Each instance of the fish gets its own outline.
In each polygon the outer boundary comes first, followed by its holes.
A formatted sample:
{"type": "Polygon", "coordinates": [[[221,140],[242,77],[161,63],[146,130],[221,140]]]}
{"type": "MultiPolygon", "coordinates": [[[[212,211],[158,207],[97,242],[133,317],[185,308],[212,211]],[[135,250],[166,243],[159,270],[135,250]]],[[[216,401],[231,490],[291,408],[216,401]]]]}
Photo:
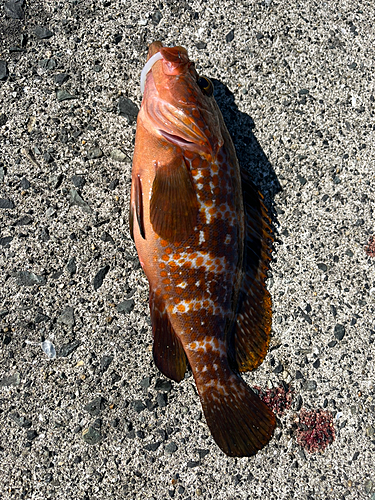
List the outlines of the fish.
{"type": "Polygon", "coordinates": [[[184,47],[165,47],[158,40],[149,45],[147,62],[141,74],[142,102],[138,115],[133,159],[129,219],[130,232],[135,244],[141,265],[149,281],[149,302],[153,339],[153,358],[158,369],[167,377],[177,382],[183,381],[188,364],[193,374],[207,424],[216,443],[226,455],[234,457],[253,456],[271,440],[276,423],[274,414],[243,380],[240,373],[257,368],[266,355],[270,341],[272,317],[272,301],[265,285],[273,239],[271,223],[261,196],[254,186],[247,172],[240,169],[233,143],[213,94],[213,84],[209,78],[198,74],[184,47]]]}

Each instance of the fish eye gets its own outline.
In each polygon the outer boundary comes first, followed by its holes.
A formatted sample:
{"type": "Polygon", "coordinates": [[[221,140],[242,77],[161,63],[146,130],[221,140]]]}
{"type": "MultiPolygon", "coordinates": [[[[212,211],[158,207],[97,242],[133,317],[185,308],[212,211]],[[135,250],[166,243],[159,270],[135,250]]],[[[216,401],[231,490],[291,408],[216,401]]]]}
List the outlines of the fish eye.
{"type": "Polygon", "coordinates": [[[204,94],[210,97],[211,95],[212,97],[213,93],[214,88],[212,82],[208,78],[204,77],[199,77],[197,81],[198,84],[204,94]]]}

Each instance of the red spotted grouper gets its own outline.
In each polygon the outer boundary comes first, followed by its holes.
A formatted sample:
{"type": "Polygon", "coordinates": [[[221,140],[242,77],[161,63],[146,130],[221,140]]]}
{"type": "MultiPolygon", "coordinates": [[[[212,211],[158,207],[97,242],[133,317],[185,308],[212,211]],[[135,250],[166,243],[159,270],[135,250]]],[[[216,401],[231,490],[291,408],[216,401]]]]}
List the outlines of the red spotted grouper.
{"type": "Polygon", "coordinates": [[[150,310],[154,340],[153,354],[156,365],[164,375],[178,382],[183,380],[188,362],[193,373],[208,426],[218,446],[229,456],[251,456],[268,443],[275,427],[275,415],[244,382],[238,372],[255,369],[262,361],[268,349],[271,326],[271,298],[265,287],[265,279],[269,261],[269,248],[272,238],[268,217],[260,196],[245,173],[240,171],[233,144],[213,95],[213,85],[209,79],[199,76],[185,49],[181,47],[163,47],[159,41],[149,46],[148,60],[142,73],[141,84],[144,95],[138,118],[133,162],[130,213],[130,228],[142,267],[148,279],[150,288],[150,310]]]}

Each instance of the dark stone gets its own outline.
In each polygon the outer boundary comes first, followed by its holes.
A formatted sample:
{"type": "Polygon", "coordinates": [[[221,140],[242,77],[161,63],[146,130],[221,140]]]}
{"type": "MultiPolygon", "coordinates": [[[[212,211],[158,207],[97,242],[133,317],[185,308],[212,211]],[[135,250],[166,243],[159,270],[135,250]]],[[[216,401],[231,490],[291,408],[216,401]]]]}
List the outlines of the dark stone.
{"type": "Polygon", "coordinates": [[[302,186],[304,186],[307,182],[307,180],[302,176],[298,174],[297,177],[302,186]]]}
{"type": "Polygon", "coordinates": [[[295,378],[298,380],[298,379],[302,379],[303,381],[304,377],[300,370],[296,370],[295,378]]]}
{"type": "Polygon", "coordinates": [[[108,369],[114,358],[113,356],[104,355],[101,359],[100,362],[100,369],[103,374],[107,369],[108,369]]]}
{"type": "Polygon", "coordinates": [[[196,43],[196,46],[198,50],[202,50],[206,49],[207,45],[208,44],[202,41],[200,41],[196,43]]]}
{"type": "Polygon", "coordinates": [[[172,385],[170,381],[168,380],[158,379],[156,380],[155,389],[158,391],[170,392],[172,388],[172,385]]]}
{"type": "Polygon", "coordinates": [[[0,80],[3,81],[8,77],[8,73],[7,62],[3,60],[0,60],[0,80]]]}
{"type": "Polygon", "coordinates": [[[41,231],[40,236],[40,240],[44,242],[45,242],[49,241],[50,237],[48,228],[43,228],[41,231]]]}
{"type": "Polygon", "coordinates": [[[284,369],[282,364],[280,364],[272,371],[277,374],[278,374],[282,373],[283,369],[284,369]]]}
{"type": "Polygon", "coordinates": [[[141,439],[144,439],[145,437],[145,433],[143,431],[139,430],[140,431],[136,431],[136,436],[141,439]]]}
{"type": "Polygon", "coordinates": [[[200,462],[198,461],[188,461],[187,463],[187,467],[189,468],[193,468],[199,466],[200,464],[200,462]]]}
{"type": "Polygon", "coordinates": [[[53,158],[51,154],[48,152],[47,152],[43,154],[43,158],[46,163],[49,164],[53,162],[53,158]]]}
{"type": "Polygon", "coordinates": [[[118,114],[128,119],[128,124],[133,124],[136,120],[139,110],[136,104],[131,101],[130,99],[123,97],[122,96],[119,100],[118,105],[118,114]]]}
{"type": "Polygon", "coordinates": [[[113,239],[110,235],[109,233],[104,231],[101,235],[100,239],[104,242],[109,242],[113,244],[114,244],[114,240],[113,239]]]}
{"type": "Polygon", "coordinates": [[[339,340],[340,341],[342,340],[345,334],[345,328],[344,326],[340,324],[336,324],[334,330],[334,334],[335,338],[339,340]]]}
{"type": "Polygon", "coordinates": [[[3,113],[1,113],[0,116],[0,126],[4,126],[6,124],[8,117],[3,113]]]}
{"type": "Polygon", "coordinates": [[[328,346],[332,348],[333,347],[337,345],[337,341],[333,340],[334,341],[330,341],[328,344],[328,346]]]}
{"type": "Polygon", "coordinates": [[[200,458],[201,459],[202,459],[207,455],[209,454],[209,450],[205,449],[198,449],[196,450],[200,458]]]}
{"type": "Polygon", "coordinates": [[[33,222],[33,218],[27,214],[16,221],[11,225],[16,226],[23,226],[28,225],[33,222]]]}
{"type": "Polygon", "coordinates": [[[12,0],[14,1],[9,1],[5,2],[4,7],[5,14],[9,17],[13,19],[21,20],[24,19],[24,13],[23,8],[24,4],[24,0],[12,0]]]}
{"type": "Polygon", "coordinates": [[[138,413],[141,413],[144,409],[145,411],[146,407],[141,400],[134,400],[132,404],[133,409],[138,413]]]}
{"type": "Polygon", "coordinates": [[[50,59],[43,59],[38,62],[39,67],[44,70],[46,71],[49,70],[53,70],[56,68],[57,64],[56,60],[52,58],[48,58],[50,59]]]}
{"type": "Polygon", "coordinates": [[[20,271],[16,273],[17,281],[20,286],[44,285],[46,283],[46,279],[42,276],[38,276],[33,273],[29,271],[20,271]]]}
{"type": "Polygon", "coordinates": [[[98,429],[93,426],[89,426],[87,429],[83,430],[82,435],[83,440],[88,444],[90,445],[94,445],[100,442],[102,438],[101,434],[100,429],[98,429]]]}
{"type": "Polygon", "coordinates": [[[26,190],[30,188],[30,186],[31,186],[29,181],[24,177],[20,180],[20,185],[22,189],[26,190]]]}
{"type": "Polygon", "coordinates": [[[71,94],[65,90],[63,89],[59,90],[57,90],[56,95],[57,101],[60,102],[67,100],[75,99],[78,97],[71,94]]]}
{"type": "Polygon", "coordinates": [[[309,90],[307,89],[301,89],[298,91],[299,95],[303,96],[301,95],[307,95],[309,94],[309,90]]]}
{"type": "Polygon", "coordinates": [[[0,208],[5,209],[11,209],[15,208],[15,205],[13,201],[9,199],[0,199],[0,208]]]}
{"type": "Polygon", "coordinates": [[[113,40],[115,45],[119,44],[122,40],[123,39],[123,35],[120,33],[118,33],[114,35],[114,39],[113,40]]]}
{"type": "Polygon", "coordinates": [[[141,387],[145,389],[149,388],[150,386],[151,381],[151,377],[145,377],[141,380],[140,385],[141,387]]]}
{"type": "Polygon", "coordinates": [[[57,319],[57,323],[63,324],[71,328],[73,327],[75,323],[74,316],[74,311],[73,307],[69,306],[67,306],[62,312],[58,318],[57,319]]]}
{"type": "Polygon", "coordinates": [[[234,29],[232,29],[226,36],[226,43],[230,43],[234,38],[234,29]]]}
{"type": "Polygon", "coordinates": [[[73,187],[70,191],[70,201],[71,205],[75,205],[79,207],[85,212],[90,214],[92,213],[92,209],[91,208],[83,199],[73,187]]]}
{"type": "Polygon", "coordinates": [[[103,155],[103,154],[102,150],[98,147],[93,147],[88,150],[87,155],[88,159],[97,159],[102,157],[103,155]]]}
{"type": "Polygon", "coordinates": [[[19,427],[28,429],[29,428],[31,427],[32,423],[30,420],[23,416],[19,416],[19,414],[17,413],[10,413],[9,416],[9,418],[15,422],[19,427]]]}
{"type": "Polygon", "coordinates": [[[76,258],[74,255],[68,262],[66,266],[66,268],[71,277],[75,274],[77,269],[76,262],[76,258]]]}
{"type": "Polygon", "coordinates": [[[38,435],[36,431],[34,430],[29,430],[28,432],[27,430],[26,436],[28,441],[31,441],[35,439],[38,435]]]}
{"type": "Polygon", "coordinates": [[[9,236],[5,237],[1,237],[0,240],[0,246],[9,247],[9,243],[13,240],[13,236],[9,236]]]}
{"type": "Polygon", "coordinates": [[[307,381],[303,383],[303,389],[305,390],[312,391],[316,390],[317,386],[317,382],[313,380],[307,380],[307,381]]]}
{"type": "Polygon", "coordinates": [[[80,346],[80,342],[79,340],[75,340],[64,345],[60,348],[57,354],[58,357],[66,357],[70,355],[73,352],[80,346]]]}
{"type": "Polygon", "coordinates": [[[70,77],[70,75],[66,73],[59,73],[54,76],[55,83],[59,85],[61,85],[65,83],[70,77]]]}
{"type": "Polygon", "coordinates": [[[160,442],[153,442],[155,443],[150,443],[144,446],[144,449],[148,451],[156,451],[160,445],[162,443],[160,442]]]}
{"type": "Polygon", "coordinates": [[[40,39],[46,39],[50,38],[55,34],[46,27],[40,26],[36,26],[34,30],[35,35],[40,39]]]}
{"type": "Polygon", "coordinates": [[[44,314],[40,313],[38,313],[35,317],[34,322],[37,324],[39,324],[43,322],[51,320],[50,319],[50,318],[44,314]]]}
{"type": "Polygon", "coordinates": [[[93,416],[98,416],[105,407],[106,405],[106,401],[104,397],[99,396],[84,406],[84,410],[91,414],[93,416]]]}
{"type": "Polygon", "coordinates": [[[116,310],[120,313],[129,313],[133,310],[135,303],[133,299],[128,299],[130,300],[125,300],[120,303],[116,306],[116,310]]]}
{"type": "Polygon", "coordinates": [[[103,282],[104,279],[108,272],[110,268],[110,266],[108,265],[106,265],[98,271],[94,278],[93,283],[94,290],[96,291],[102,286],[103,282]]]}
{"type": "Polygon", "coordinates": [[[152,22],[155,26],[159,24],[162,18],[163,17],[161,12],[158,10],[156,10],[152,15],[152,22]]]}
{"type": "Polygon", "coordinates": [[[85,183],[85,179],[83,176],[79,175],[73,175],[71,179],[71,180],[76,188],[81,189],[82,189],[85,183]]]}
{"type": "Polygon", "coordinates": [[[159,392],[157,395],[157,403],[160,408],[166,407],[167,405],[168,400],[167,399],[167,395],[164,393],[159,392]]]}
{"type": "Polygon", "coordinates": [[[263,39],[264,37],[263,33],[259,32],[256,34],[256,39],[259,40],[263,39]]]}
{"type": "Polygon", "coordinates": [[[119,180],[117,179],[113,179],[110,183],[108,187],[111,191],[114,191],[119,184],[119,180]]]}
{"type": "Polygon", "coordinates": [[[324,272],[328,271],[327,270],[327,265],[323,263],[318,263],[317,265],[319,269],[323,271],[324,272]]]}
{"type": "Polygon", "coordinates": [[[337,316],[337,311],[336,307],[332,304],[331,303],[330,307],[332,315],[335,317],[337,316]]]}

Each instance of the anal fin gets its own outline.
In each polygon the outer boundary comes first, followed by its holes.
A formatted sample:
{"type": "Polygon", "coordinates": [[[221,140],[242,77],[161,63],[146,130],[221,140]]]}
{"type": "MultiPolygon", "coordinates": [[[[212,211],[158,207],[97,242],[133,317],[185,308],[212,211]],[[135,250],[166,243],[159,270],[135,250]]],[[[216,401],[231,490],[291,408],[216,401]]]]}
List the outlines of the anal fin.
{"type": "Polygon", "coordinates": [[[272,313],[272,303],[270,295],[265,286],[265,280],[270,258],[270,253],[273,240],[269,217],[260,195],[249,178],[247,173],[241,171],[245,213],[244,277],[238,300],[238,309],[234,332],[233,343],[238,371],[248,371],[257,368],[262,362],[267,353],[271,335],[272,313]]]}
{"type": "Polygon", "coordinates": [[[189,171],[182,156],[177,156],[175,160],[167,164],[163,164],[155,163],[155,177],[153,182],[152,191],[150,202],[150,218],[154,231],[163,239],[169,241],[180,241],[190,235],[197,222],[198,214],[198,204],[197,197],[191,176],[189,171]]]}
{"type": "Polygon", "coordinates": [[[171,324],[165,309],[164,304],[157,294],[150,290],[150,309],[154,341],[153,348],[153,355],[155,363],[159,370],[167,377],[179,383],[184,377],[187,365],[187,358],[181,343],[176,334],[171,324]]]}

